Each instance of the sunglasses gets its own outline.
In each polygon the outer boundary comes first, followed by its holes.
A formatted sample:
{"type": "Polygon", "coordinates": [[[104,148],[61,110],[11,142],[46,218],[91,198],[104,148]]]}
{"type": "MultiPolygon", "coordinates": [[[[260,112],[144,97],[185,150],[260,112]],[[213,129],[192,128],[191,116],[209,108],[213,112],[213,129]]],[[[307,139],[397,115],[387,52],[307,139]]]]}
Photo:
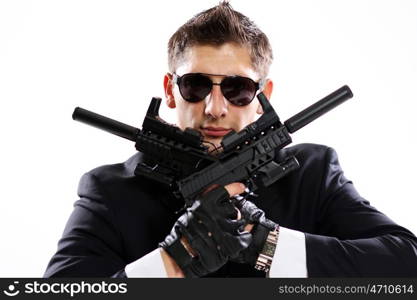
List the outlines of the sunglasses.
{"type": "Polygon", "coordinates": [[[240,76],[225,76],[220,83],[214,83],[209,76],[223,76],[225,75],[220,75],[200,73],[189,73],[179,76],[175,73],[173,73],[173,82],[178,84],[180,93],[184,100],[194,103],[201,101],[207,97],[211,92],[214,85],[219,85],[223,95],[231,104],[238,106],[244,106],[250,104],[254,98],[257,92],[262,84],[258,83],[249,78],[240,76]]]}

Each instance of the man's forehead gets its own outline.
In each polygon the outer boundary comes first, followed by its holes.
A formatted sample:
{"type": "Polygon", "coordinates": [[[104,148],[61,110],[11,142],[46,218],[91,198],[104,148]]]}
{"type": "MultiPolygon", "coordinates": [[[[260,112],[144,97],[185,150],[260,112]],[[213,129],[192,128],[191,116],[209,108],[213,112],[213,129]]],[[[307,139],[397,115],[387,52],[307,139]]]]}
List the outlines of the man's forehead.
{"type": "Polygon", "coordinates": [[[249,52],[245,47],[232,43],[226,43],[218,46],[210,45],[197,45],[187,48],[178,64],[176,72],[181,75],[187,73],[203,73],[212,74],[233,75],[237,75],[249,77],[255,79],[259,78],[253,67],[249,52]]]}

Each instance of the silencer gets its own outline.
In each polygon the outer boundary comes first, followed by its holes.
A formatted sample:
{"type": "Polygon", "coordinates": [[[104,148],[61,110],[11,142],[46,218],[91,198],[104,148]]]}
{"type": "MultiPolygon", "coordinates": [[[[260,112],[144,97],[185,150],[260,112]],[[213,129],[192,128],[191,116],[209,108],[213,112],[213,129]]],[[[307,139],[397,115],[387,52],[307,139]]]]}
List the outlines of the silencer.
{"type": "Polygon", "coordinates": [[[112,119],[93,112],[80,107],[76,107],[72,115],[73,120],[79,121],[86,124],[90,125],[108,132],[119,136],[124,138],[135,142],[136,138],[140,131],[138,128],[134,127],[112,119]]]}
{"type": "Polygon", "coordinates": [[[345,85],[340,88],[327,96],[298,113],[283,123],[289,132],[292,133],[298,130],[329,111],[347,100],[353,97],[353,93],[347,85],[345,85]]]}

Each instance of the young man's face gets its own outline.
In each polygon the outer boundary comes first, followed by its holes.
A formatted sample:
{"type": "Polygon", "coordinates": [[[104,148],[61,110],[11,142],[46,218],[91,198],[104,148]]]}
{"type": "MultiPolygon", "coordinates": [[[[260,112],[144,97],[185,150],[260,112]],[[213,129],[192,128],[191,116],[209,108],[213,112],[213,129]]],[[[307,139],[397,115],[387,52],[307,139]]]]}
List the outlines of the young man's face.
{"type": "MultiPolygon", "coordinates": [[[[223,137],[231,130],[239,131],[251,122],[255,121],[257,114],[263,113],[256,96],[249,105],[243,106],[235,106],[225,99],[221,92],[219,85],[213,85],[212,91],[206,98],[199,102],[195,103],[191,103],[184,100],[181,95],[177,84],[173,84],[171,75],[167,74],[164,80],[164,84],[168,106],[172,108],[176,108],[177,116],[177,124],[183,131],[186,127],[190,127],[201,132],[205,140],[213,144],[218,147],[223,137]]],[[[259,76],[252,67],[250,57],[248,51],[244,48],[232,43],[227,43],[218,47],[205,45],[191,47],[187,52],[175,71],[177,75],[181,76],[188,73],[196,73],[217,74],[229,76],[237,75],[250,78],[256,82],[260,80],[259,76]]],[[[268,99],[272,91],[272,83],[269,79],[264,86],[264,92],[268,99]]],[[[225,76],[209,76],[214,83],[219,83],[225,76]]],[[[210,151],[214,147],[210,145],[210,151]]]]}

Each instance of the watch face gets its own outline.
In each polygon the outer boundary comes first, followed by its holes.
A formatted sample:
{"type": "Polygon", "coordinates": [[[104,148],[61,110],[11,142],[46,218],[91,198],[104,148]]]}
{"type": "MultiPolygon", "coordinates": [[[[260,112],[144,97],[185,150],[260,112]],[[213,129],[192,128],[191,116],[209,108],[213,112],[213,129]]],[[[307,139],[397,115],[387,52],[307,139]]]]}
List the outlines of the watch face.
{"type": "Polygon", "coordinates": [[[265,255],[270,256],[268,257],[273,257],[274,255],[275,250],[276,246],[277,245],[267,242],[264,246],[262,253],[265,255]]]}

